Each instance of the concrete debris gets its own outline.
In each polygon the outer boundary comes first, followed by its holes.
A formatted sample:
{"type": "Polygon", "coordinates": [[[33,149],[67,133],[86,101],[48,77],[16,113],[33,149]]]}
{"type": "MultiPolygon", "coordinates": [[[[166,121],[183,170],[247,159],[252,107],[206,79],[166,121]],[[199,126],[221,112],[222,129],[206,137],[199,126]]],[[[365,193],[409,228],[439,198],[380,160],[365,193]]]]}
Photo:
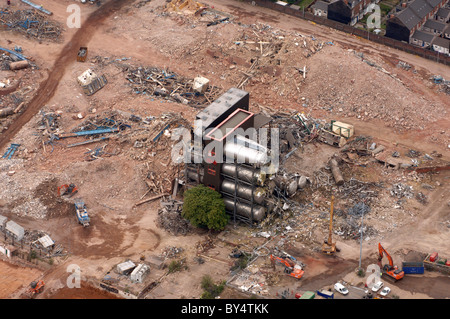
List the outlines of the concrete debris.
{"type": "Polygon", "coordinates": [[[206,252],[211,249],[213,249],[215,246],[214,240],[212,236],[207,236],[204,240],[200,241],[195,244],[195,247],[197,251],[197,254],[201,254],[206,252]]]}
{"type": "Polygon", "coordinates": [[[178,258],[184,251],[184,249],[180,247],[170,246],[166,246],[168,247],[163,248],[161,252],[158,256],[159,257],[165,259],[171,259],[178,258]]]}
{"type": "Polygon", "coordinates": [[[414,195],[412,186],[405,185],[401,183],[398,183],[393,185],[390,191],[390,194],[400,199],[403,198],[412,198],[414,195]]]}
{"type": "Polygon", "coordinates": [[[209,80],[200,77],[202,83],[198,84],[199,78],[192,80],[178,75],[166,69],[160,69],[152,67],[144,67],[122,66],[122,70],[126,73],[126,78],[134,93],[164,98],[164,100],[175,101],[173,102],[181,103],[195,107],[204,107],[209,104],[214,100],[222,93],[222,89],[208,84],[209,80]]]}
{"type": "Polygon", "coordinates": [[[161,208],[158,211],[158,215],[156,221],[158,227],[163,229],[175,236],[179,236],[180,235],[184,236],[192,232],[193,228],[189,221],[183,218],[181,214],[183,202],[175,200],[160,201],[161,208]]]}

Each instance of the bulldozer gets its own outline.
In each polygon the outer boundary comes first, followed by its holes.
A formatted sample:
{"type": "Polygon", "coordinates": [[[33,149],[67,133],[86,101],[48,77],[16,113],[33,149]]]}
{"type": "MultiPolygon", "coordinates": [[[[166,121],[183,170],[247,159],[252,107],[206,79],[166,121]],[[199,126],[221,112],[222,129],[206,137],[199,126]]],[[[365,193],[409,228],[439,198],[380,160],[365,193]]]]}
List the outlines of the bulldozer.
{"type": "Polygon", "coordinates": [[[285,257],[273,256],[275,255],[271,254],[270,259],[273,265],[277,262],[285,266],[285,270],[284,271],[286,275],[293,277],[297,279],[301,279],[304,274],[304,271],[303,271],[301,266],[290,257],[289,256],[285,257]]]}
{"type": "Polygon", "coordinates": [[[336,243],[332,241],[332,235],[333,221],[334,207],[333,209],[334,201],[334,196],[332,196],[331,201],[330,214],[330,218],[329,231],[328,238],[324,240],[324,242],[322,246],[322,252],[329,255],[334,255],[335,253],[341,251],[336,247],[336,243]]]}
{"type": "Polygon", "coordinates": [[[40,294],[43,290],[45,286],[45,284],[43,280],[37,280],[39,281],[34,281],[30,283],[30,286],[28,290],[28,295],[31,297],[29,298],[33,298],[38,294],[40,294]]]}
{"type": "Polygon", "coordinates": [[[397,281],[403,278],[404,276],[404,272],[396,266],[394,266],[392,258],[388,253],[382,246],[380,242],[378,245],[379,256],[378,259],[380,266],[383,270],[383,274],[386,274],[387,276],[395,281],[397,281]],[[384,254],[385,254],[389,262],[389,264],[384,264],[386,265],[382,266],[382,259],[384,254]]]}

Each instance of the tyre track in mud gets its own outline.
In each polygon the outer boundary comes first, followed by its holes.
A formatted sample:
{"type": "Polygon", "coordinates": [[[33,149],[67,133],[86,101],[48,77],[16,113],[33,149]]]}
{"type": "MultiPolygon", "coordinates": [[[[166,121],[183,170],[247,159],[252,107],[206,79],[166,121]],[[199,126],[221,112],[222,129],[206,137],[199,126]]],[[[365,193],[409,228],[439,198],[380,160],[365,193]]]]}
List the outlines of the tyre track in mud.
{"type": "Polygon", "coordinates": [[[42,82],[26,109],[0,136],[0,149],[4,147],[9,143],[25,124],[29,122],[49,100],[53,97],[61,79],[65,73],[66,67],[74,62],[74,57],[80,46],[87,44],[94,34],[99,25],[106,19],[114,13],[121,9],[125,5],[131,2],[126,0],[111,0],[100,7],[90,15],[73,36],[70,40],[63,48],[48,75],[47,79],[42,82]]]}

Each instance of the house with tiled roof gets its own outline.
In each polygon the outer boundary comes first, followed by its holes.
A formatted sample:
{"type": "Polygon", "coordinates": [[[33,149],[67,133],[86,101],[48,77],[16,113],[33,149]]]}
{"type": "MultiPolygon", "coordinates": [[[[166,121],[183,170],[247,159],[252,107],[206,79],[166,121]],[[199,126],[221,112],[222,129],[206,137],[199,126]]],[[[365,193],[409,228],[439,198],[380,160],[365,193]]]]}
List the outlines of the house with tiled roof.
{"type": "Polygon", "coordinates": [[[424,31],[416,30],[412,36],[411,35],[410,43],[421,47],[428,48],[430,47],[435,37],[435,35],[429,33],[424,31]]]}
{"type": "Polygon", "coordinates": [[[421,29],[429,19],[433,18],[439,9],[445,6],[448,0],[414,0],[402,3],[400,11],[389,17],[386,24],[386,36],[402,41],[409,42],[410,38],[416,30],[421,29]]]}
{"type": "Polygon", "coordinates": [[[432,44],[432,49],[435,51],[440,52],[440,53],[449,55],[450,53],[450,39],[439,37],[435,36],[433,40],[431,44],[432,44]]]}
{"type": "Polygon", "coordinates": [[[328,8],[328,18],[342,23],[352,25],[356,24],[359,20],[363,18],[368,11],[368,6],[372,3],[378,3],[380,0],[371,1],[373,0],[337,0],[329,3],[328,8]]]}

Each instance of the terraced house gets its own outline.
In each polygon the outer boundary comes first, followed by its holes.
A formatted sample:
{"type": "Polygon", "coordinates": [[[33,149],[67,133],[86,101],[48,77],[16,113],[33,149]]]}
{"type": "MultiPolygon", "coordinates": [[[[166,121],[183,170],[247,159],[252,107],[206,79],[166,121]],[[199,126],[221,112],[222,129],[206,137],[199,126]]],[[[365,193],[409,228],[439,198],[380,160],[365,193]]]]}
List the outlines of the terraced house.
{"type": "Polygon", "coordinates": [[[343,23],[347,24],[354,25],[360,20],[361,20],[368,11],[368,6],[372,3],[378,3],[379,0],[374,1],[370,0],[339,0],[331,2],[328,6],[328,19],[334,20],[343,23]]]}
{"type": "Polygon", "coordinates": [[[445,10],[438,10],[447,6],[448,0],[414,0],[402,3],[395,13],[391,14],[386,24],[386,36],[402,41],[410,43],[414,43],[411,39],[417,30],[421,30],[426,32],[431,29],[434,34],[442,33],[443,29],[441,30],[443,19],[445,22],[445,17],[440,21],[436,21],[436,16],[438,12],[440,13],[439,17],[445,14],[445,10]],[[422,28],[426,25],[426,30],[422,28]],[[433,21],[427,23],[428,20],[433,21]]]}

